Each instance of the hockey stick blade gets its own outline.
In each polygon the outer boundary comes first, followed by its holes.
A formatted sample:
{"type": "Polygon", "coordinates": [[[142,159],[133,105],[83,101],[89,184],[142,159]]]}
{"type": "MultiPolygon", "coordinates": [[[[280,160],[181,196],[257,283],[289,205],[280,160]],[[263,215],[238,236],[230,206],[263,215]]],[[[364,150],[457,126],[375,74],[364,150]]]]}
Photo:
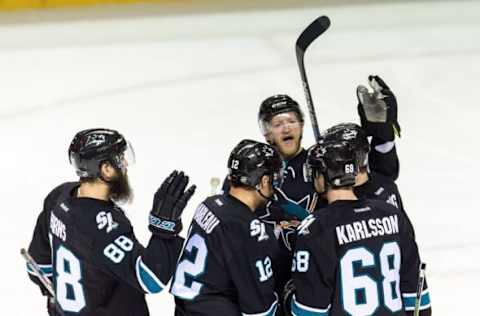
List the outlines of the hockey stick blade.
{"type": "Polygon", "coordinates": [[[301,33],[296,42],[297,56],[300,52],[303,55],[308,47],[313,41],[327,30],[330,26],[330,19],[326,16],[320,16],[315,20],[301,33]]]}
{"type": "Polygon", "coordinates": [[[315,140],[318,142],[320,138],[320,133],[317,120],[309,85],[304,63],[304,57],[306,50],[311,43],[328,29],[330,25],[330,19],[326,16],[321,16],[311,23],[300,35],[297,40],[295,45],[297,62],[299,69],[303,88],[307,103],[308,111],[314,134],[315,140]]]}

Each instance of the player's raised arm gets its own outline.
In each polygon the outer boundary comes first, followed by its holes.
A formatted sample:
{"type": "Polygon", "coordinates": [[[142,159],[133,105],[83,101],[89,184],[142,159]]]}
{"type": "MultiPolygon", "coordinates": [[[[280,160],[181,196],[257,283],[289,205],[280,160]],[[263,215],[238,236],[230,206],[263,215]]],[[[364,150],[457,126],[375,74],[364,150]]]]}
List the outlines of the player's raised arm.
{"type": "Polygon", "coordinates": [[[378,76],[374,75],[370,75],[368,79],[372,92],[366,87],[360,84],[357,88],[357,97],[359,102],[357,107],[362,127],[368,136],[372,136],[371,145],[371,149],[369,157],[369,164],[372,171],[377,172],[394,180],[398,179],[399,169],[399,161],[396,150],[395,143],[395,136],[400,137],[401,128],[398,122],[397,115],[398,110],[396,98],[388,85],[378,76]]]}
{"type": "Polygon", "coordinates": [[[188,201],[194,193],[195,185],[187,189],[189,178],[182,172],[174,171],[167,177],[154,196],[152,210],[149,217],[150,227],[152,236],[146,249],[136,240],[132,227],[122,218],[123,214],[114,211],[106,215],[98,213],[97,218],[97,235],[95,241],[95,257],[99,264],[106,270],[135,288],[146,293],[157,293],[163,290],[170,279],[172,275],[184,240],[176,235],[182,230],[181,215],[188,201]],[[116,224],[119,226],[109,231],[110,226],[116,224]],[[113,224],[107,224],[111,215],[113,224]]]}

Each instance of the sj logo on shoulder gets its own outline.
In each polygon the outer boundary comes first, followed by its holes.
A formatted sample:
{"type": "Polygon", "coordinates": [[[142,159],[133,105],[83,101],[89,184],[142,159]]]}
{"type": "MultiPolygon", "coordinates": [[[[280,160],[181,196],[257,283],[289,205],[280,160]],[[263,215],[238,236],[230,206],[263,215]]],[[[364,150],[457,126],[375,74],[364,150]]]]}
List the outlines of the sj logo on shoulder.
{"type": "Polygon", "coordinates": [[[118,223],[114,222],[113,219],[112,214],[109,212],[102,211],[97,214],[96,219],[97,223],[97,227],[100,231],[106,227],[106,232],[109,233],[114,229],[118,228],[118,223]]]}
{"type": "Polygon", "coordinates": [[[261,220],[255,219],[250,223],[250,234],[252,237],[257,236],[258,236],[258,241],[268,240],[269,238],[268,234],[266,233],[265,224],[260,221],[261,220]]]}

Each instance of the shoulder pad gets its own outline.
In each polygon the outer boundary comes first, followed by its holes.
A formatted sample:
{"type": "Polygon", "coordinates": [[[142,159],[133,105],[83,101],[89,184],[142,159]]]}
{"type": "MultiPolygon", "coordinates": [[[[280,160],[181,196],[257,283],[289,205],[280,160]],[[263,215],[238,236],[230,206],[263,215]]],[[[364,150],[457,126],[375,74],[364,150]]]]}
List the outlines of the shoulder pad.
{"type": "Polygon", "coordinates": [[[44,210],[50,210],[54,208],[58,203],[60,200],[68,198],[75,187],[79,186],[79,182],[67,182],[58,186],[51,191],[47,196],[44,201],[44,210]]]}
{"type": "Polygon", "coordinates": [[[226,205],[227,205],[227,201],[226,201],[224,196],[222,195],[215,195],[207,198],[203,203],[205,205],[210,209],[213,210],[217,208],[220,208],[226,205]]]}

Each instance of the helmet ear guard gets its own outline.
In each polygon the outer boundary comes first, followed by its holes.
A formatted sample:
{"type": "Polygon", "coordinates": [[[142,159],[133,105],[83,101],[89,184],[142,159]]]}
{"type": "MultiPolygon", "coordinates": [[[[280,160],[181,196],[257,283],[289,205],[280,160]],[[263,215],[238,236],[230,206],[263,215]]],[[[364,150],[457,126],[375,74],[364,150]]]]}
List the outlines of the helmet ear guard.
{"type": "Polygon", "coordinates": [[[318,175],[320,174],[324,176],[326,186],[334,188],[353,186],[358,172],[355,152],[348,142],[344,141],[326,141],[323,137],[318,143],[309,149],[307,159],[307,167],[309,170],[308,174],[313,182],[318,175]]]}

